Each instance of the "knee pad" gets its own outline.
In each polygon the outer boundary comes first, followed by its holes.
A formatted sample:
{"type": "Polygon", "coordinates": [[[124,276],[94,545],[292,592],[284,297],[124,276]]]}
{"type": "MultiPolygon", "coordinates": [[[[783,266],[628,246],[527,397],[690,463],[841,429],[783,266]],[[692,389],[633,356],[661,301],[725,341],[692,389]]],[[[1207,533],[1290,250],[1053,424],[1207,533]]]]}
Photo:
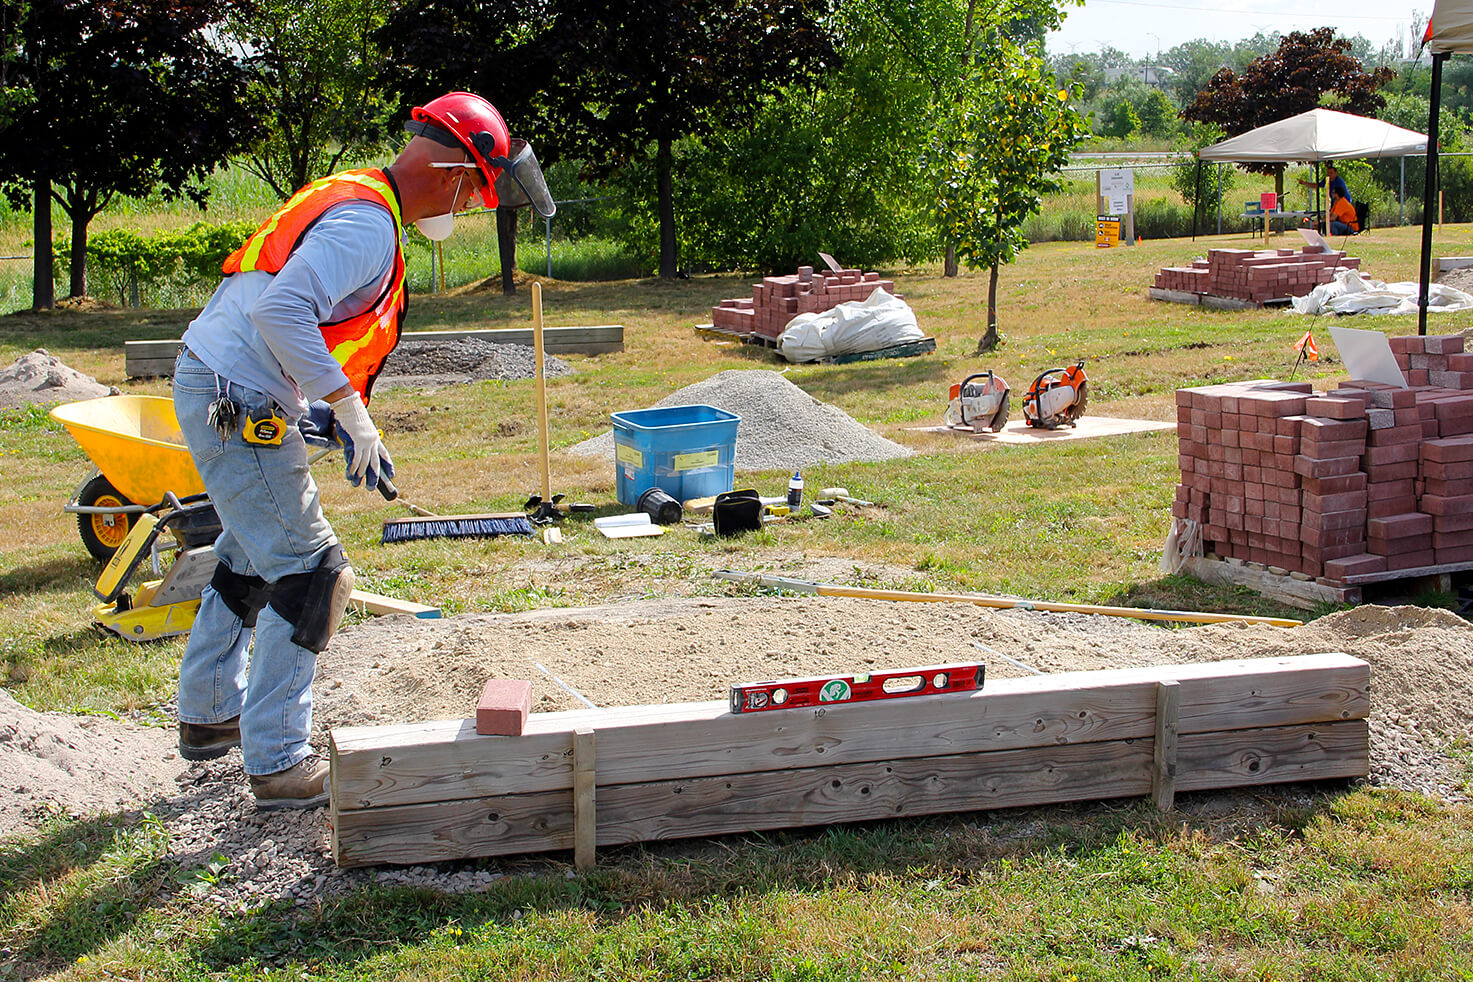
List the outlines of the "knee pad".
{"type": "Polygon", "coordinates": [[[265,580],[259,576],[236,574],[224,561],[219,561],[209,583],[231,612],[240,619],[246,628],[254,628],[259,611],[267,604],[271,594],[265,580]]]}
{"type": "Polygon", "coordinates": [[[340,545],[335,543],[326,552],[316,569],[311,572],[286,576],[271,585],[270,607],[295,627],[292,639],[293,643],[319,654],[326,646],[339,624],[348,604],[354,583],[354,573],[340,545]]]}

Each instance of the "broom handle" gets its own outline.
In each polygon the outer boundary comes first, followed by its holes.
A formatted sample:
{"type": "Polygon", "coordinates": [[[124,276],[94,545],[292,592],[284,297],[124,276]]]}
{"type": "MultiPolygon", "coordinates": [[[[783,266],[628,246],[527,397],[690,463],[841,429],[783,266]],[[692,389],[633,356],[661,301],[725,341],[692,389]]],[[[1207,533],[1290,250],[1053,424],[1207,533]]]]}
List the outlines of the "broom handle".
{"type": "Polygon", "coordinates": [[[545,375],[541,284],[534,281],[532,285],[532,307],[538,413],[541,495],[544,502],[551,502],[548,421],[545,375]]]}

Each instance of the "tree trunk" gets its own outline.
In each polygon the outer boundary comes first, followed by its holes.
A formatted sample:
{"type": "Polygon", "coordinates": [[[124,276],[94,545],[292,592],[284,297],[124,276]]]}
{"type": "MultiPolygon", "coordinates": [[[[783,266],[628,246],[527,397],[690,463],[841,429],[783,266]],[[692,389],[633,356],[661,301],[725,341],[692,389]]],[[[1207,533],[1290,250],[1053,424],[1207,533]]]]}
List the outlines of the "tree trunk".
{"type": "Polygon", "coordinates": [[[70,247],[70,278],[69,297],[78,299],[86,296],[87,278],[87,258],[86,249],[88,225],[91,216],[84,211],[69,212],[71,219],[72,239],[70,247]]]}
{"type": "Polygon", "coordinates": [[[55,306],[54,268],[52,245],[51,199],[49,171],[46,167],[44,152],[34,182],[33,210],[33,310],[49,310],[55,306]]]}
{"type": "Polygon", "coordinates": [[[496,213],[497,233],[503,292],[505,296],[515,295],[514,275],[516,268],[517,215],[515,209],[498,207],[496,213]]]}
{"type": "Polygon", "coordinates": [[[980,355],[988,353],[996,348],[1000,339],[997,328],[996,305],[996,296],[999,268],[999,263],[995,261],[991,264],[988,297],[988,316],[987,331],[978,344],[975,354],[980,355]]]}
{"type": "Polygon", "coordinates": [[[957,277],[959,274],[959,265],[955,245],[950,243],[946,249],[944,264],[944,277],[957,277]]]}
{"type": "Polygon", "coordinates": [[[660,277],[665,278],[675,278],[677,271],[678,261],[674,207],[673,202],[673,157],[670,138],[663,128],[659,136],[656,162],[660,232],[660,277]]]}

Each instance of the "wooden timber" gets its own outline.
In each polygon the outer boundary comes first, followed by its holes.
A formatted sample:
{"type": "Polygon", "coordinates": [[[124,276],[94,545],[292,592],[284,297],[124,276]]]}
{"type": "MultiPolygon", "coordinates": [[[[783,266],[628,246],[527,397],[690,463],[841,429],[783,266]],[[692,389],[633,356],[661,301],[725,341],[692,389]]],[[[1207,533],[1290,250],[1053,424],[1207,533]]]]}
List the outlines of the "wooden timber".
{"type": "MultiPolygon", "coordinates": [[[[580,326],[544,328],[544,351],[554,354],[598,354],[624,351],[624,329],[622,325],[580,326]]],[[[173,372],[175,358],[182,343],[178,339],[125,341],[125,373],[130,378],[170,376],[173,372]]],[[[533,341],[531,328],[507,328],[405,332],[400,340],[429,341],[447,341],[462,338],[479,338],[490,342],[531,346],[533,341]]]]}
{"type": "Polygon", "coordinates": [[[995,680],[980,692],[855,703],[816,709],[733,715],[719,702],[533,714],[520,737],[478,736],[471,720],[339,729],[332,731],[332,837],[338,864],[404,863],[572,848],[592,812],[596,845],[923,814],[1150,794],[1161,804],[1168,792],[1365,774],[1370,666],[1344,654],[1325,654],[995,680]],[[1176,710],[1176,769],[1170,774],[1170,747],[1156,748],[1172,731],[1157,709],[1176,710]],[[598,765],[588,764],[595,732],[598,765]]]}
{"type": "Polygon", "coordinates": [[[1180,695],[1180,684],[1174,680],[1163,680],[1157,684],[1156,727],[1153,739],[1153,761],[1154,765],[1152,795],[1154,802],[1161,811],[1169,811],[1173,805],[1178,764],[1180,695]]]}
{"type": "Polygon", "coordinates": [[[1359,604],[1362,598],[1361,590],[1353,585],[1336,586],[1313,579],[1298,579],[1290,575],[1278,574],[1259,564],[1237,563],[1215,558],[1189,557],[1183,565],[1182,571],[1207,583],[1245,587],[1281,603],[1303,609],[1312,609],[1323,604],[1359,604]]]}
{"type": "MultiPolygon", "coordinates": [[[[911,759],[907,758],[726,777],[660,781],[599,788],[597,802],[598,846],[899,817],[1148,795],[1152,792],[1154,743],[1148,738],[911,759]]],[[[575,847],[574,815],[567,792],[543,792],[333,813],[333,844],[338,865],[405,864],[575,847]]],[[[1308,780],[1360,777],[1368,772],[1368,727],[1363,719],[1335,723],[1192,735],[1181,740],[1178,751],[1181,790],[1200,790],[1308,780]]]]}
{"type": "Polygon", "coordinates": [[[1365,717],[1369,709],[1368,667],[1347,655],[1327,654],[1187,665],[1054,674],[989,681],[984,689],[962,695],[923,696],[808,710],[731,715],[727,701],[531,714],[521,737],[514,740],[476,735],[473,720],[459,720],[392,726],[338,728],[332,731],[334,803],[340,809],[369,808],[489,794],[571,789],[570,733],[584,727],[598,730],[600,785],[632,783],[668,777],[694,778],[892,758],[903,747],[905,756],[922,757],[950,753],[1151,737],[1155,732],[1156,683],[1165,677],[1181,682],[1179,732],[1192,733],[1365,717]],[[1251,690],[1252,706],[1242,704],[1251,690]]]}

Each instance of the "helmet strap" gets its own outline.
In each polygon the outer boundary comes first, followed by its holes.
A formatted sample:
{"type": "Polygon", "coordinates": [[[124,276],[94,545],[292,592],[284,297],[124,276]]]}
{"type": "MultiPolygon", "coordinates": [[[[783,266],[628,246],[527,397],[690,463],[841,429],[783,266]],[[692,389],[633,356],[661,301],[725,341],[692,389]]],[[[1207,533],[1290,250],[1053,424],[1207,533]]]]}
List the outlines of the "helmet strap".
{"type": "Polygon", "coordinates": [[[464,144],[452,133],[440,126],[420,120],[410,119],[405,124],[405,130],[416,136],[422,136],[448,147],[460,149],[464,149],[464,144]]]}

